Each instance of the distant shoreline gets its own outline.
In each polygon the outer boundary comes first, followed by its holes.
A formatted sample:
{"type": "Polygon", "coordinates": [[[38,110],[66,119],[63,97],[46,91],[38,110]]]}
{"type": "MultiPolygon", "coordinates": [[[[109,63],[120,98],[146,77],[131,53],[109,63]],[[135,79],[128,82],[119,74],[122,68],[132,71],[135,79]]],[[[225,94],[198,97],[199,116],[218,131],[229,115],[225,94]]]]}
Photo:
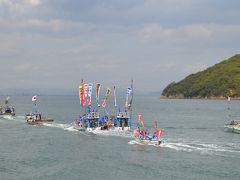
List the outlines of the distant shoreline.
{"type": "MultiPolygon", "coordinates": [[[[167,96],[169,97],[165,96],[160,96],[160,99],[192,99],[207,100],[227,100],[227,97],[219,96],[221,97],[193,97],[189,98],[191,97],[188,98],[180,96],[167,96]]],[[[231,100],[240,100],[240,97],[231,97],[231,100]]]]}

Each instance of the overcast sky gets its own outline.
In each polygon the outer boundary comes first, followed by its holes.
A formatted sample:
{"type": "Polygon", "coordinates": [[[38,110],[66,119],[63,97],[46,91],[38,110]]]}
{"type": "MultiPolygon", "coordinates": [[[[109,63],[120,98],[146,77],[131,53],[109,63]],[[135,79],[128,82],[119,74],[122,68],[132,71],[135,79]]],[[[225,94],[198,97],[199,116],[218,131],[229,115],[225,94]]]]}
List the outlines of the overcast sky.
{"type": "Polygon", "coordinates": [[[189,74],[204,69],[238,53],[240,46],[240,1],[236,0],[83,0],[0,0],[0,88],[67,88],[71,89],[77,87],[82,78],[89,82],[99,82],[107,86],[117,85],[124,89],[130,82],[132,77],[134,80],[136,90],[159,91],[171,82],[180,80],[189,74]]]}

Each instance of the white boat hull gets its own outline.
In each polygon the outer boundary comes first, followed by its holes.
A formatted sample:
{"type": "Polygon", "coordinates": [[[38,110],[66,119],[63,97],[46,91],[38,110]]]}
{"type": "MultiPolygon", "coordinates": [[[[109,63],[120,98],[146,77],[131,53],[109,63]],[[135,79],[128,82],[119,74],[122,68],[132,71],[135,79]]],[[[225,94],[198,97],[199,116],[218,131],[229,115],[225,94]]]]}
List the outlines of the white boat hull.
{"type": "Polygon", "coordinates": [[[159,146],[162,142],[161,140],[144,140],[136,139],[136,142],[140,144],[149,145],[159,146]]]}
{"type": "Polygon", "coordinates": [[[225,125],[224,127],[227,131],[236,133],[240,134],[240,126],[232,125],[225,125]]]}

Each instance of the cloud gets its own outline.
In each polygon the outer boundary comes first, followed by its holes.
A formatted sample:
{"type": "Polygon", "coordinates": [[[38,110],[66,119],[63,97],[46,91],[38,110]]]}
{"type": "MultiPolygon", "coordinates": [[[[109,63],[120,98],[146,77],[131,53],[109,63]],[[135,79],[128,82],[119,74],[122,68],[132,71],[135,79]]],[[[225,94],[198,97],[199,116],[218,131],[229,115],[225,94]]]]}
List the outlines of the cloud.
{"type": "Polygon", "coordinates": [[[24,14],[25,14],[32,10],[32,8],[35,8],[41,4],[40,0],[0,0],[0,10],[2,10],[2,14],[4,14],[8,19],[13,17],[18,18],[24,14]]]}
{"type": "Polygon", "coordinates": [[[10,8],[16,8],[16,10],[20,8],[18,7],[22,7],[23,8],[27,6],[37,6],[41,4],[41,1],[39,0],[0,0],[0,5],[10,8]]]}
{"type": "Polygon", "coordinates": [[[208,26],[200,24],[192,24],[175,28],[165,28],[163,27],[159,24],[146,24],[139,32],[139,34],[143,39],[152,41],[171,40],[175,41],[188,40],[197,39],[208,38],[211,36],[212,32],[212,31],[208,26]]]}
{"type": "Polygon", "coordinates": [[[40,5],[41,1],[39,0],[25,0],[25,2],[33,6],[37,6],[40,5]]]}
{"type": "Polygon", "coordinates": [[[95,44],[84,44],[80,45],[80,46],[65,50],[64,53],[64,54],[69,55],[75,55],[79,56],[80,55],[84,55],[92,53],[95,53],[96,48],[97,50],[97,45],[95,44]]]}
{"type": "Polygon", "coordinates": [[[59,87],[74,86],[82,76],[92,80],[126,83],[126,79],[133,77],[139,83],[138,87],[143,87],[147,83],[150,88],[159,88],[158,82],[166,82],[175,80],[202,69],[234,54],[239,52],[240,26],[238,3],[225,3],[215,0],[211,1],[185,0],[116,0],[112,1],[106,0],[73,1],[63,0],[0,0],[0,47],[0,59],[1,63],[0,70],[2,74],[9,74],[10,81],[6,81],[4,77],[0,78],[3,86],[28,86],[18,80],[37,82],[39,87],[59,87]],[[28,71],[34,70],[34,74],[29,75],[28,71]]]}
{"type": "Polygon", "coordinates": [[[19,26],[25,28],[35,28],[49,30],[56,32],[62,31],[67,29],[70,30],[72,28],[76,27],[76,23],[67,22],[63,20],[59,19],[46,20],[32,19],[28,19],[30,20],[23,21],[19,23],[19,26]]]}
{"type": "Polygon", "coordinates": [[[14,67],[15,71],[19,73],[20,72],[22,72],[29,71],[29,73],[32,68],[31,64],[27,63],[29,64],[19,64],[14,67]]]}

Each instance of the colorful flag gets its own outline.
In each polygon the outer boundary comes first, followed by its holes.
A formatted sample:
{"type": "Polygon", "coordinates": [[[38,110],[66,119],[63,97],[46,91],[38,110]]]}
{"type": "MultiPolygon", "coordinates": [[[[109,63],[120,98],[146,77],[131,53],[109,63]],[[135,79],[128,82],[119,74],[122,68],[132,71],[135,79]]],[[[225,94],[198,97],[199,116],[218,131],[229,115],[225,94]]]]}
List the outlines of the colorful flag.
{"type": "Polygon", "coordinates": [[[88,95],[88,84],[85,83],[83,87],[84,87],[84,95],[86,99],[88,95]]]}
{"type": "Polygon", "coordinates": [[[83,86],[84,99],[85,103],[86,105],[87,103],[88,89],[88,84],[85,83],[83,86]]]}
{"type": "Polygon", "coordinates": [[[37,96],[36,95],[32,97],[32,102],[35,102],[37,100],[37,96]]]}
{"type": "Polygon", "coordinates": [[[91,105],[91,101],[92,91],[93,85],[94,84],[90,83],[88,85],[88,105],[91,105]]]}
{"type": "Polygon", "coordinates": [[[138,120],[140,123],[141,120],[141,116],[142,116],[139,112],[138,115],[138,120]]]}
{"type": "Polygon", "coordinates": [[[98,106],[100,106],[99,101],[99,97],[101,84],[99,83],[97,83],[96,86],[96,101],[98,106]]]}
{"type": "Polygon", "coordinates": [[[129,96],[132,92],[132,89],[133,88],[129,87],[127,89],[127,93],[129,96]]]}
{"type": "Polygon", "coordinates": [[[116,96],[116,87],[114,85],[114,106],[117,107],[116,96]]]}
{"type": "Polygon", "coordinates": [[[102,107],[106,108],[104,107],[106,107],[106,103],[111,91],[111,89],[109,88],[106,89],[105,97],[104,102],[103,100],[102,107]]]}
{"type": "Polygon", "coordinates": [[[108,96],[109,97],[111,90],[112,89],[108,88],[107,87],[105,95],[107,100],[108,96]]]}
{"type": "Polygon", "coordinates": [[[81,104],[83,108],[85,105],[85,100],[84,87],[84,82],[82,79],[81,86],[82,87],[81,94],[81,104]]]}
{"type": "Polygon", "coordinates": [[[131,88],[130,95],[130,99],[128,107],[131,107],[132,106],[133,98],[133,80],[131,80],[131,88]]]}
{"type": "Polygon", "coordinates": [[[128,88],[127,90],[126,98],[125,105],[126,109],[128,105],[129,92],[128,88]]]}
{"type": "Polygon", "coordinates": [[[80,84],[79,89],[79,97],[80,105],[82,105],[82,98],[83,88],[80,84]]]}
{"type": "Polygon", "coordinates": [[[157,137],[159,141],[162,135],[162,130],[161,129],[157,129],[157,137]]]}
{"type": "Polygon", "coordinates": [[[107,107],[106,106],[106,99],[104,99],[102,105],[103,108],[107,107]]]}

